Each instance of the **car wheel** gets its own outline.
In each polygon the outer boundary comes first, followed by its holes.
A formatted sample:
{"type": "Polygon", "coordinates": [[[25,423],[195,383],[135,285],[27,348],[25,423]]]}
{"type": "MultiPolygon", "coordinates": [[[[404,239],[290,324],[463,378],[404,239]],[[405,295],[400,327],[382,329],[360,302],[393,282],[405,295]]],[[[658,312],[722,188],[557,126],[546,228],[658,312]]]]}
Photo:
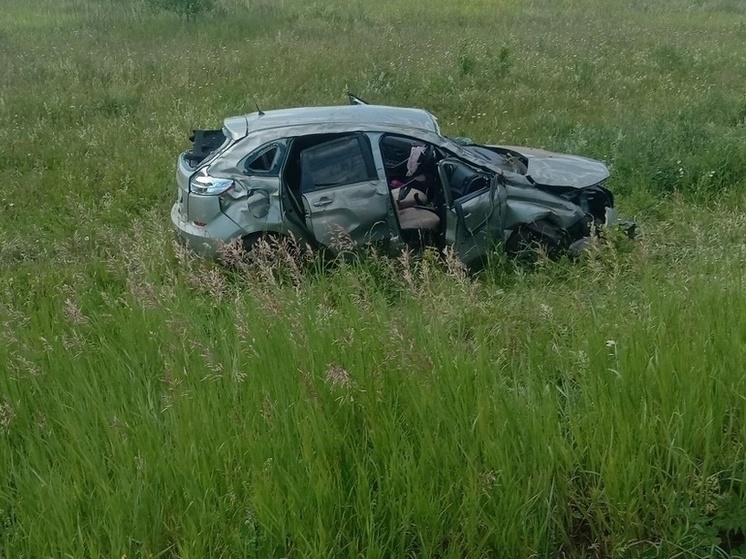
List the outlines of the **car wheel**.
{"type": "Polygon", "coordinates": [[[264,257],[269,257],[279,249],[285,242],[290,240],[290,238],[278,233],[270,232],[261,232],[247,235],[241,239],[241,245],[246,256],[249,260],[264,257]]]}
{"type": "Polygon", "coordinates": [[[292,261],[296,267],[301,267],[313,259],[314,250],[307,243],[292,236],[273,232],[264,232],[248,235],[242,238],[242,245],[245,258],[249,261],[258,262],[266,262],[273,265],[277,260],[292,261]]]}
{"type": "Polygon", "coordinates": [[[521,263],[534,264],[542,257],[556,258],[560,256],[566,237],[564,230],[549,221],[540,220],[533,223],[519,226],[507,240],[505,248],[507,254],[521,263]]]}

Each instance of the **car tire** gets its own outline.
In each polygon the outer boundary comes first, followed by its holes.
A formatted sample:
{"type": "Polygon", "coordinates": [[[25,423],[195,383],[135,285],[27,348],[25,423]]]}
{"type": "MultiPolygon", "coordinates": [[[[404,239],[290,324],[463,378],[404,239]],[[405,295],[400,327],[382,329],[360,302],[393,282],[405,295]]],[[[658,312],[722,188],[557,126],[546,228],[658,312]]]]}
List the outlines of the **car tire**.
{"type": "Polygon", "coordinates": [[[505,246],[506,253],[517,261],[528,264],[536,264],[542,256],[552,259],[559,257],[565,244],[566,234],[564,230],[548,220],[539,220],[533,223],[522,225],[515,229],[508,239],[505,246]]]}
{"type": "Polygon", "coordinates": [[[241,239],[241,245],[246,256],[249,260],[257,256],[257,248],[263,243],[267,243],[271,249],[275,249],[286,240],[290,238],[282,234],[271,232],[261,232],[247,235],[241,239]]]}
{"type": "Polygon", "coordinates": [[[284,251],[290,259],[294,261],[297,266],[302,266],[309,261],[309,257],[313,253],[312,247],[303,241],[292,236],[274,232],[262,232],[248,235],[242,238],[242,245],[246,261],[250,262],[264,259],[268,259],[274,260],[274,255],[280,251],[284,251]],[[266,244],[262,248],[262,243],[266,244]]]}

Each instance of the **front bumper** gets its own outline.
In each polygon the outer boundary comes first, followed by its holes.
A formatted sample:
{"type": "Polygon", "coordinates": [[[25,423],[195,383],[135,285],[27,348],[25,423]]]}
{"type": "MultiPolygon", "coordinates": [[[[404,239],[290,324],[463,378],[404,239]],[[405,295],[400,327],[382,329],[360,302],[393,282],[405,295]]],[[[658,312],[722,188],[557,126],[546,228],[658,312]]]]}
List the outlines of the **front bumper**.
{"type": "MultiPolygon", "coordinates": [[[[576,257],[580,255],[591,247],[597,244],[599,237],[584,236],[571,243],[568,248],[568,252],[571,256],[576,257]]],[[[633,240],[636,235],[636,222],[629,220],[617,220],[612,227],[614,229],[620,230],[626,235],[628,239],[633,240]]]]}
{"type": "Polygon", "coordinates": [[[604,227],[608,230],[614,229],[618,229],[624,232],[629,239],[634,239],[636,235],[636,223],[631,220],[627,220],[619,219],[617,211],[615,208],[607,207],[606,210],[604,227]]]}
{"type": "Polygon", "coordinates": [[[195,253],[209,259],[217,259],[220,247],[242,236],[244,232],[238,225],[225,215],[221,213],[204,226],[199,226],[182,218],[178,202],[173,205],[171,212],[171,221],[178,240],[195,253]]]}
{"type": "Polygon", "coordinates": [[[635,221],[629,220],[619,220],[617,223],[617,228],[621,229],[625,233],[629,239],[634,239],[637,234],[637,225],[635,221]]]}

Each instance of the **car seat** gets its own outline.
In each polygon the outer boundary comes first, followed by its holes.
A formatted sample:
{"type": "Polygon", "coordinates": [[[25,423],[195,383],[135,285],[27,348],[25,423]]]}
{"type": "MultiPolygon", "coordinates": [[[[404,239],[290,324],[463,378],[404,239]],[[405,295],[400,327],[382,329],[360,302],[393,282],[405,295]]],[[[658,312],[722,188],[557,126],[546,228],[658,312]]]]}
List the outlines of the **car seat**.
{"type": "MultiPolygon", "coordinates": [[[[396,186],[390,191],[395,202],[401,230],[405,232],[429,231],[434,232],[440,229],[441,219],[438,210],[428,205],[429,201],[426,191],[432,186],[428,182],[428,177],[424,168],[433,156],[431,147],[413,145],[407,163],[407,180],[404,184],[399,181],[391,181],[396,186]]],[[[423,235],[414,235],[420,237],[423,235]]]]}

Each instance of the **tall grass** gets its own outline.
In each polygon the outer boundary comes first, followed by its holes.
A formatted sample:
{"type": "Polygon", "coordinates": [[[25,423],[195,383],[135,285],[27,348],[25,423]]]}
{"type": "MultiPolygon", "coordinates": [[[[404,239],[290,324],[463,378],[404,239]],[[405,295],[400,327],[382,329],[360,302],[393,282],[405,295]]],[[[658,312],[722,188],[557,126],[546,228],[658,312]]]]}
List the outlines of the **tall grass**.
{"type": "Polygon", "coordinates": [[[490,2],[221,2],[213,13],[190,23],[135,2],[80,0],[34,3],[6,0],[0,30],[4,79],[0,80],[0,209],[0,532],[0,557],[740,557],[746,531],[743,356],[745,352],[744,217],[744,8],[737,2],[673,0],[657,4],[574,1],[490,2]],[[369,257],[325,268],[312,261],[300,267],[282,254],[227,268],[200,261],[172,246],[168,223],[174,159],[191,127],[213,125],[229,114],[297,104],[339,104],[347,87],[374,102],[419,105],[436,111],[445,133],[498,142],[543,146],[602,158],[611,164],[620,207],[640,219],[644,236],[633,245],[615,239],[594,249],[580,262],[543,263],[528,271],[499,256],[480,274],[467,275],[453,260],[369,257]]]}
{"type": "Polygon", "coordinates": [[[418,262],[373,258],[320,272],[297,272],[270,259],[231,273],[178,252],[182,264],[162,268],[172,257],[163,231],[152,225],[122,243],[122,252],[84,276],[28,281],[22,302],[5,297],[3,444],[0,457],[8,474],[3,490],[4,544],[7,556],[103,555],[234,556],[557,556],[623,556],[647,554],[702,556],[742,530],[743,406],[743,259],[737,236],[744,234],[742,217],[707,215],[672,232],[656,230],[629,254],[607,245],[580,263],[552,265],[524,276],[498,261],[477,279],[429,258],[418,262]],[[653,236],[675,233],[689,245],[672,249],[653,236]],[[670,269],[670,261],[698,257],[697,275],[685,267],[670,269]],[[705,235],[714,218],[718,232],[705,235]]]}

